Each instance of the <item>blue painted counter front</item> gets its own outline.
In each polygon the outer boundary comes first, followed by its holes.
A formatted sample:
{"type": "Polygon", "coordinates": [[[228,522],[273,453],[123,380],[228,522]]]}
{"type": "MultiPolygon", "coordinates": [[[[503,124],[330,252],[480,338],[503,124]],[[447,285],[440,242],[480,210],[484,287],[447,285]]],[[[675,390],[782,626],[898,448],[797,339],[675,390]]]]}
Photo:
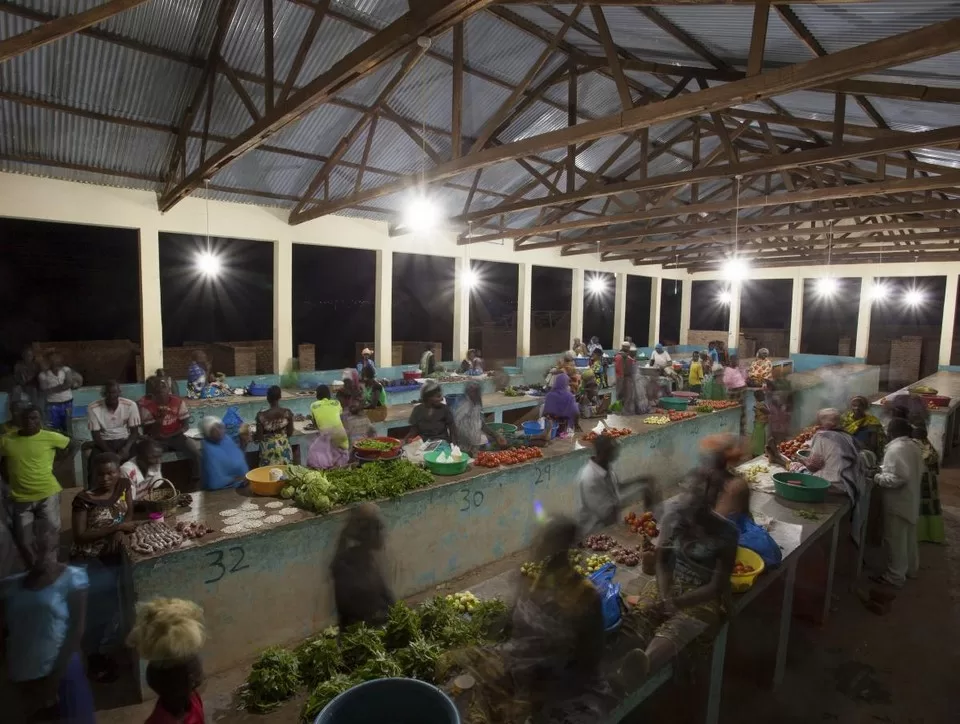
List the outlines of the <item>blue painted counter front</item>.
{"type": "MultiPolygon", "coordinates": [[[[301,512],[266,530],[226,538],[217,532],[195,545],[132,564],[132,587],[137,602],[160,596],[183,597],[203,606],[210,639],[204,653],[206,671],[213,674],[247,661],[265,646],[296,641],[332,623],[333,606],[328,567],[345,512],[339,511],[326,516],[314,516],[301,512]]],[[[574,513],[577,475],[590,453],[588,447],[575,450],[573,440],[561,440],[549,445],[542,460],[493,471],[476,469],[443,483],[379,504],[387,523],[390,578],[396,595],[405,597],[450,580],[524,549],[530,544],[536,528],[534,501],[540,501],[549,513],[574,513]]],[[[617,470],[623,480],[648,473],[670,483],[692,467],[696,459],[699,440],[708,434],[738,431],[740,410],[732,409],[657,428],[639,425],[639,418],[611,418],[610,424],[640,426],[643,432],[623,439],[617,470]]],[[[194,506],[206,522],[219,530],[219,512],[245,502],[243,494],[232,490],[200,495],[194,506]]]]}

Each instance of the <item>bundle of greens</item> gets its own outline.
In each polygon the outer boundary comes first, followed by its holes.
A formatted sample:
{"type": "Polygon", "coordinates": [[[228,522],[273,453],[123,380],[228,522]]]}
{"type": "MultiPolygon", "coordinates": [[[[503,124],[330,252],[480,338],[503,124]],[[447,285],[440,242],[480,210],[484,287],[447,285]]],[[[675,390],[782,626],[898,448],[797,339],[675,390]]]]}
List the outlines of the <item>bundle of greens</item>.
{"type": "Polygon", "coordinates": [[[433,482],[433,476],[422,468],[406,460],[374,461],[355,468],[345,468],[329,471],[325,474],[333,486],[333,496],[336,503],[341,505],[366,500],[398,497],[404,493],[424,486],[433,482]]]}
{"type": "Polygon", "coordinates": [[[383,641],[385,634],[383,628],[374,628],[361,623],[349,628],[342,636],[340,640],[340,647],[344,663],[348,670],[355,670],[363,666],[369,659],[386,655],[386,650],[383,641]]]}
{"type": "Polygon", "coordinates": [[[395,657],[402,669],[405,676],[432,683],[435,681],[435,672],[443,650],[438,644],[429,642],[419,634],[408,646],[396,652],[395,657]]]}
{"type": "Polygon", "coordinates": [[[315,718],[329,702],[342,693],[357,685],[361,681],[344,674],[336,674],[318,683],[313,689],[301,713],[301,722],[313,722],[315,718]]]}
{"type": "Polygon", "coordinates": [[[337,639],[322,635],[306,640],[295,651],[299,664],[300,675],[303,681],[308,687],[312,688],[322,681],[330,678],[341,672],[344,668],[344,662],[337,639]]]}
{"type": "Polygon", "coordinates": [[[402,601],[398,601],[390,607],[387,622],[385,626],[385,645],[390,650],[396,650],[407,646],[416,638],[420,636],[420,616],[402,601]]]}
{"type": "Polygon", "coordinates": [[[291,652],[281,647],[272,647],[265,650],[253,665],[250,675],[241,693],[241,700],[244,707],[254,712],[263,713],[273,710],[296,692],[302,683],[299,673],[299,665],[297,657],[291,652]]]}
{"type": "Polygon", "coordinates": [[[334,489],[326,475],[322,472],[301,466],[290,465],[287,469],[286,476],[289,484],[280,492],[283,497],[292,499],[297,506],[321,514],[328,512],[333,506],[334,501],[331,496],[334,489]]]}

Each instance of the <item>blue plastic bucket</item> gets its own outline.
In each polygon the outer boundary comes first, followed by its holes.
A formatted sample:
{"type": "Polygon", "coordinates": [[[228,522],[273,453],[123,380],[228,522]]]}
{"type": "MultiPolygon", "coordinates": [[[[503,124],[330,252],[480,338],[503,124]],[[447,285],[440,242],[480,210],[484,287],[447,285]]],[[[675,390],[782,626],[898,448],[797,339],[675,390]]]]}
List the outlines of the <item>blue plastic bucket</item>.
{"type": "Polygon", "coordinates": [[[544,428],[539,423],[534,421],[524,422],[522,424],[523,433],[528,436],[533,436],[540,435],[544,432],[544,428]]]}
{"type": "Polygon", "coordinates": [[[455,705],[448,696],[434,686],[415,679],[401,678],[389,678],[370,681],[358,685],[335,697],[320,713],[313,724],[372,724],[383,722],[394,724],[460,724],[461,720],[455,705]]]}
{"type": "Polygon", "coordinates": [[[589,366],[589,357],[575,357],[574,361],[576,368],[585,368],[589,366]]]}
{"type": "Polygon", "coordinates": [[[459,404],[464,400],[466,395],[461,393],[462,394],[449,394],[444,396],[445,401],[448,406],[453,412],[459,404]]]}

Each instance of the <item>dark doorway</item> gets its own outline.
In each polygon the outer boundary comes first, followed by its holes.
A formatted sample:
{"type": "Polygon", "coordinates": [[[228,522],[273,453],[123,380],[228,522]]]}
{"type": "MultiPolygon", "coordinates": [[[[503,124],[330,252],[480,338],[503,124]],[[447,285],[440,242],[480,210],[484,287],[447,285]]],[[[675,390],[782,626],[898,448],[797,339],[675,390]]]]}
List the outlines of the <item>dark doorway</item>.
{"type": "Polygon", "coordinates": [[[570,331],[570,316],[572,293],[572,271],[567,269],[534,265],[531,271],[532,286],[531,295],[531,355],[553,354],[569,348],[572,338],[570,331]]]}
{"type": "MultiPolygon", "coordinates": [[[[596,335],[604,349],[610,349],[613,344],[614,305],[615,297],[615,275],[607,272],[585,272],[584,289],[583,335],[587,340],[596,335]]],[[[581,336],[575,334],[571,336],[581,336]]]]}
{"type": "Polygon", "coordinates": [[[404,343],[434,342],[442,345],[441,358],[449,362],[453,359],[454,288],[455,261],[451,258],[415,254],[395,253],[393,264],[392,334],[394,345],[404,344],[403,364],[418,362],[421,349],[419,345],[409,345],[404,343]]]}
{"type": "MultiPolygon", "coordinates": [[[[637,276],[627,274],[626,291],[625,336],[630,337],[638,347],[650,346],[649,331],[651,292],[652,281],[651,277],[637,276]]],[[[623,340],[613,340],[613,347],[617,349],[623,340]]]]}
{"type": "Polygon", "coordinates": [[[470,297],[470,318],[469,347],[480,351],[487,370],[516,364],[517,317],[519,284],[517,264],[472,260],[471,265],[473,284],[470,297]]]}

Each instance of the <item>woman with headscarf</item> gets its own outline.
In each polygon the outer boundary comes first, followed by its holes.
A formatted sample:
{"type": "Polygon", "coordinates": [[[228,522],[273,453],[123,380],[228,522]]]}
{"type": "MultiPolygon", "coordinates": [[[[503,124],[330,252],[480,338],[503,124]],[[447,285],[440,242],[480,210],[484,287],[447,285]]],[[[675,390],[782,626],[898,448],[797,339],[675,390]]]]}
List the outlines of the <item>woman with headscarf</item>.
{"type": "Polygon", "coordinates": [[[543,415],[550,420],[557,421],[560,425],[559,433],[568,430],[579,429],[580,410],[575,397],[570,388],[570,380],[566,372],[561,372],[554,377],[552,389],[545,396],[543,407],[543,415]]]}
{"type": "Polygon", "coordinates": [[[209,363],[206,354],[203,350],[196,350],[193,354],[193,358],[187,370],[187,396],[192,399],[197,399],[201,397],[204,389],[207,384],[209,373],[209,363]]]}
{"type": "Polygon", "coordinates": [[[714,509],[725,488],[737,477],[731,470],[745,455],[740,439],[733,435],[710,435],[701,442],[701,461],[675,505],[663,516],[657,552],[656,577],[646,585],[638,596],[627,597],[632,610],[624,619],[623,632],[637,642],[637,647],[625,657],[621,670],[625,685],[632,689],[650,673],[674,658],[693,641],[716,626],[724,613],[730,613],[730,577],[735,562],[739,534],[736,525],[714,509]]]}
{"type": "Polygon", "coordinates": [[[203,488],[208,490],[243,487],[246,483],[246,475],[249,469],[243,451],[232,438],[226,434],[225,427],[220,418],[213,416],[204,416],[201,427],[203,433],[201,467],[201,477],[203,488]]]}
{"type": "Polygon", "coordinates": [[[849,410],[844,413],[840,419],[840,427],[853,437],[861,448],[872,452],[878,459],[882,458],[885,437],[885,433],[881,421],[869,412],[870,403],[866,397],[859,395],[850,399],[849,410]]]}
{"type": "Polygon", "coordinates": [[[421,390],[421,402],[414,407],[409,418],[410,428],[404,440],[405,445],[418,436],[425,442],[432,440],[442,440],[450,443],[456,436],[456,426],[453,414],[449,406],[445,402],[440,385],[436,382],[431,380],[423,384],[421,390]]]}
{"type": "Polygon", "coordinates": [[[935,543],[945,543],[945,531],[939,492],[938,478],[939,474],[939,455],[928,439],[927,429],[925,423],[913,427],[911,437],[921,446],[925,468],[921,481],[920,500],[920,508],[917,526],[917,541],[935,543]]]}
{"type": "Polygon", "coordinates": [[[489,426],[484,416],[480,384],[473,382],[468,382],[465,386],[465,397],[459,404],[454,413],[456,436],[456,442],[460,448],[472,455],[483,445],[483,435],[487,436],[488,440],[496,440],[499,445],[506,445],[504,437],[489,426]]]}
{"type": "Polygon", "coordinates": [[[769,350],[766,348],[762,348],[757,351],[757,356],[751,364],[748,369],[747,377],[751,386],[756,387],[763,387],[767,381],[773,380],[773,367],[772,363],[769,359],[769,350]]]}

